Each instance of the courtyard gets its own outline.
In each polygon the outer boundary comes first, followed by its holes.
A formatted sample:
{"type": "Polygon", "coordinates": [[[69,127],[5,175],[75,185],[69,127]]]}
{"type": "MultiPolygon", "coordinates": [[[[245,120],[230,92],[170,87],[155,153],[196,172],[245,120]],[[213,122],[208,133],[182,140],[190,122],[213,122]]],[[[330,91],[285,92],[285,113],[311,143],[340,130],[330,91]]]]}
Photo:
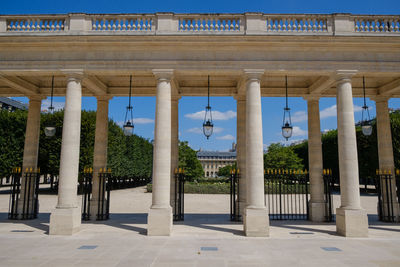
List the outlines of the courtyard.
{"type": "MultiPolygon", "coordinates": [[[[50,213],[57,201],[57,195],[40,194],[40,211],[38,219],[23,221],[11,221],[7,219],[8,203],[9,196],[4,186],[0,195],[0,247],[1,251],[0,266],[346,266],[350,265],[365,266],[400,266],[400,224],[378,222],[376,208],[377,196],[364,194],[361,197],[362,207],[367,210],[369,221],[369,238],[347,238],[337,235],[335,223],[316,223],[308,221],[270,221],[270,238],[244,237],[242,224],[229,221],[229,195],[219,194],[211,195],[185,194],[185,221],[174,223],[172,235],[168,237],[146,237],[147,212],[151,204],[151,193],[145,193],[144,187],[111,191],[110,220],[97,222],[83,222],[80,232],[72,236],[48,236],[48,228],[50,213]]],[[[340,200],[339,195],[334,195],[334,205],[338,208],[340,200]]]]}

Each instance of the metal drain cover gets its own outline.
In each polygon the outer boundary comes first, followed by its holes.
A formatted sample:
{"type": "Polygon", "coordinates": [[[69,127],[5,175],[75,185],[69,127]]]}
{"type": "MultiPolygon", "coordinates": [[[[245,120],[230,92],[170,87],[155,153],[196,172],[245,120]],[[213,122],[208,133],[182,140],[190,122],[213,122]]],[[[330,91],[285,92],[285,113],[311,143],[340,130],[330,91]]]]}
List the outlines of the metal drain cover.
{"type": "Polygon", "coordinates": [[[97,245],[84,245],[80,247],[77,249],[85,250],[89,250],[94,249],[98,247],[97,245]]]}
{"type": "Polygon", "coordinates": [[[336,247],[322,247],[320,248],[326,251],[342,251],[342,250],[336,247]]]}
{"type": "Polygon", "coordinates": [[[218,251],[218,247],[201,247],[201,251],[218,251]]]}

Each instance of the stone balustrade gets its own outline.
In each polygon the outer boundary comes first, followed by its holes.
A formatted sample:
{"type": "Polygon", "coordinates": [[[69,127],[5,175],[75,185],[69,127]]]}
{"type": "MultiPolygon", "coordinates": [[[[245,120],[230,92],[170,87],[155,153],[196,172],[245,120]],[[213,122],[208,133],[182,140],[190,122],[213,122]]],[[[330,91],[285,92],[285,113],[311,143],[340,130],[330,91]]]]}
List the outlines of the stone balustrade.
{"type": "Polygon", "coordinates": [[[243,24],[242,20],[243,16],[234,16],[212,15],[198,15],[200,16],[192,15],[186,15],[182,16],[178,15],[179,21],[179,27],[178,31],[181,32],[226,32],[230,33],[237,32],[243,32],[243,27],[241,27],[243,24]]]}
{"type": "Polygon", "coordinates": [[[92,15],[91,18],[92,31],[131,31],[135,32],[146,31],[154,31],[155,27],[154,26],[154,16],[138,15],[92,15]]]}
{"type": "Polygon", "coordinates": [[[9,34],[18,35],[62,34],[69,35],[83,34],[89,35],[127,34],[148,35],[224,35],[323,35],[346,36],[386,36],[400,35],[400,16],[355,15],[347,14],[323,14],[319,15],[311,14],[292,15],[278,14],[249,13],[241,14],[179,14],[167,13],[145,14],[77,14],[73,13],[65,15],[4,15],[0,16],[0,36],[9,34]]]}
{"type": "Polygon", "coordinates": [[[355,25],[355,32],[362,33],[400,33],[400,16],[357,16],[354,21],[355,25]]]}
{"type": "Polygon", "coordinates": [[[6,19],[6,31],[11,32],[51,32],[64,31],[67,17],[66,14],[62,16],[12,16],[6,19]]]}
{"type": "Polygon", "coordinates": [[[265,15],[266,21],[267,32],[293,33],[328,33],[328,21],[331,22],[331,15],[276,15],[265,15]]]}

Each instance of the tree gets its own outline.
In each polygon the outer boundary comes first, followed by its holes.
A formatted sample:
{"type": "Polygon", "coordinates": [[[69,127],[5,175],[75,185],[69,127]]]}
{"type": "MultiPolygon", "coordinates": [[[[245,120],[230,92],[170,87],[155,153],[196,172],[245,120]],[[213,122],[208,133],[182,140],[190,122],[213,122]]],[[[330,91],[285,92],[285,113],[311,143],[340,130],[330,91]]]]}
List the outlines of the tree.
{"type": "Polygon", "coordinates": [[[279,143],[274,143],[276,144],[271,144],[268,148],[268,152],[264,156],[264,168],[267,169],[303,169],[304,165],[302,163],[302,159],[297,156],[292,147],[286,147],[279,143]]]}
{"type": "Polygon", "coordinates": [[[200,162],[197,158],[197,153],[191,148],[189,146],[187,141],[183,141],[185,142],[179,142],[179,165],[178,163],[179,168],[183,168],[185,170],[186,178],[188,181],[192,181],[197,178],[201,178],[204,177],[204,172],[202,166],[200,162]]]}
{"type": "Polygon", "coordinates": [[[227,165],[223,167],[219,168],[217,175],[223,177],[229,177],[231,173],[232,168],[233,169],[236,169],[236,163],[235,163],[231,165],[227,165]]]}

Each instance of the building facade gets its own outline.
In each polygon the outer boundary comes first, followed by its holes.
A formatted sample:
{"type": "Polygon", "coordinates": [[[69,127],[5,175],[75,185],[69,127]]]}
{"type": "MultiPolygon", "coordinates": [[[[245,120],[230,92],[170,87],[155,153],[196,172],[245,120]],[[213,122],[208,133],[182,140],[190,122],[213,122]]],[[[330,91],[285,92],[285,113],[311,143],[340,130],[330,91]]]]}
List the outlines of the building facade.
{"type": "Polygon", "coordinates": [[[203,168],[205,177],[217,177],[217,174],[220,168],[224,167],[228,165],[232,165],[236,163],[236,151],[223,152],[215,151],[200,151],[198,152],[197,153],[197,157],[201,163],[201,164],[203,168]]]}
{"type": "Polygon", "coordinates": [[[20,110],[27,110],[29,106],[18,101],[12,99],[8,97],[0,97],[0,108],[1,110],[14,111],[19,109],[20,110]]]}
{"type": "MultiPolygon", "coordinates": [[[[337,100],[338,141],[341,190],[341,205],[336,212],[336,226],[338,234],[350,237],[364,237],[368,235],[367,212],[361,207],[358,176],[358,160],[354,120],[353,97],[363,97],[362,79],[367,79],[365,95],[376,102],[379,167],[395,173],[388,105],[389,98],[400,97],[400,16],[378,16],[343,14],[270,14],[256,13],[234,14],[189,14],[157,13],[153,14],[80,14],[0,16],[0,97],[24,96],[29,98],[29,105],[23,161],[23,169],[37,166],[41,101],[51,94],[51,76],[55,76],[54,95],[66,97],[64,115],[57,205],[51,214],[49,234],[70,235],[80,230],[81,213],[76,190],[79,167],[81,104],[82,96],[97,97],[97,110],[93,167],[93,188],[99,188],[98,169],[106,167],[108,103],[113,96],[129,96],[129,76],[133,75],[132,96],[156,96],[154,140],[152,204],[148,212],[147,235],[171,235],[173,221],[171,196],[174,186],[173,172],[178,165],[178,103],[181,96],[207,96],[207,75],[211,82],[210,95],[215,96],[232,96],[237,102],[237,164],[241,171],[239,204],[243,208],[243,230],[246,236],[269,236],[269,218],[264,195],[263,144],[263,127],[268,130],[268,125],[262,125],[261,97],[285,97],[285,76],[288,76],[288,97],[302,97],[307,101],[310,190],[310,220],[320,222],[324,220],[326,205],[324,194],[319,99],[334,96],[337,100]]],[[[399,217],[399,207],[396,199],[394,216],[399,217]]],[[[95,210],[97,200],[94,196],[93,205],[95,210]]]]}

